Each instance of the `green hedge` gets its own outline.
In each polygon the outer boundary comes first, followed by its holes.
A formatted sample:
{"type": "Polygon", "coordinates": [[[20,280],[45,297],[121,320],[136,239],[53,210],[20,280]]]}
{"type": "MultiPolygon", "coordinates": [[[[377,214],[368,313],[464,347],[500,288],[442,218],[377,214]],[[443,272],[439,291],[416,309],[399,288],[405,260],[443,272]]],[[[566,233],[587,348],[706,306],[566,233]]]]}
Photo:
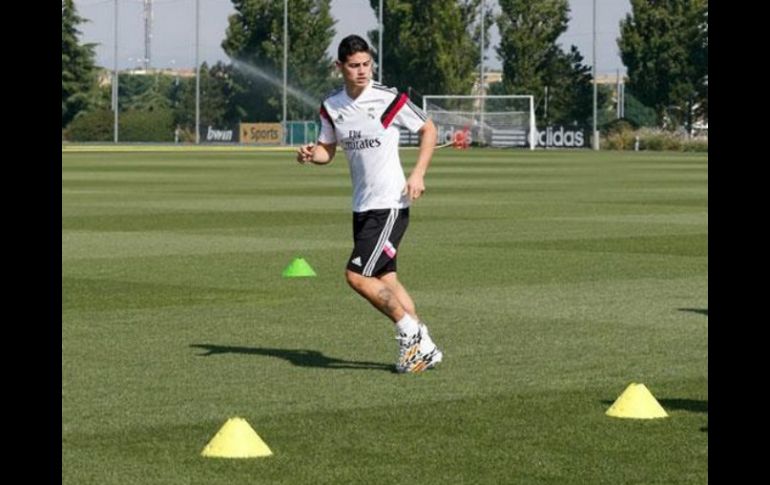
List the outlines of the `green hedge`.
{"type": "Polygon", "coordinates": [[[113,136],[114,116],[112,111],[108,110],[99,110],[88,112],[82,112],[66,127],[66,136],[68,141],[113,141],[113,136]]]}
{"type": "MultiPolygon", "coordinates": [[[[173,111],[166,109],[158,109],[151,111],[128,111],[120,113],[119,120],[119,142],[174,142],[174,124],[173,111]]],[[[114,113],[108,109],[83,113],[69,124],[66,130],[67,140],[72,141],[92,142],[113,141],[114,113]]]]}
{"type": "Polygon", "coordinates": [[[119,137],[121,141],[132,142],[173,142],[175,127],[173,113],[170,109],[156,109],[152,111],[128,111],[121,114],[120,121],[120,128],[119,137]]]}
{"type": "Polygon", "coordinates": [[[692,139],[687,141],[683,142],[682,147],[682,151],[689,152],[699,152],[708,153],[708,139],[692,139]]]}
{"type": "Polygon", "coordinates": [[[658,129],[644,128],[635,131],[626,126],[616,130],[609,130],[602,138],[601,143],[602,149],[617,150],[634,150],[637,136],[639,140],[639,150],[660,151],[671,151],[708,152],[708,138],[688,138],[682,134],[658,129]]]}
{"type": "Polygon", "coordinates": [[[628,130],[626,131],[613,132],[606,135],[602,141],[602,148],[613,150],[633,150],[635,142],[635,132],[628,130]]]}

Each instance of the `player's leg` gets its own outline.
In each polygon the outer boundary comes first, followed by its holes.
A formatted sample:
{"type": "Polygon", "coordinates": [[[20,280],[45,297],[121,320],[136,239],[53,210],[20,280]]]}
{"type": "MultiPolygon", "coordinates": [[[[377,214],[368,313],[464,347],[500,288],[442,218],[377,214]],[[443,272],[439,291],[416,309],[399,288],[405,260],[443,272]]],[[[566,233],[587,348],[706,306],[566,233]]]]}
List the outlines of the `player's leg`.
{"type": "Polygon", "coordinates": [[[408,225],[408,209],[382,209],[353,214],[354,247],[347,265],[346,280],[352,288],[395,323],[399,322],[408,313],[413,318],[413,304],[399,284],[393,284],[393,278],[380,279],[378,276],[395,270],[395,262],[396,248],[408,225]]]}
{"type": "Polygon", "coordinates": [[[354,272],[349,269],[346,272],[346,279],[348,283],[354,290],[395,323],[399,321],[408,313],[401,301],[397,293],[393,291],[392,287],[375,277],[368,277],[354,272]]]}
{"type": "Polygon", "coordinates": [[[393,270],[379,276],[378,279],[387,285],[399,301],[406,312],[418,321],[418,326],[420,333],[420,361],[412,368],[412,372],[418,372],[422,370],[435,367],[443,358],[443,353],[436,345],[433,341],[429,333],[427,325],[418,318],[413,301],[407,290],[400,282],[397,276],[395,261],[386,267],[393,270]]]}
{"type": "Polygon", "coordinates": [[[396,365],[397,372],[411,372],[415,364],[421,363],[420,346],[421,335],[418,320],[409,314],[400,300],[396,291],[376,276],[395,270],[396,247],[408,224],[408,209],[385,209],[353,214],[353,229],[355,245],[347,266],[346,277],[348,284],[371,304],[394,322],[396,331],[396,338],[399,343],[399,358],[396,365]]]}
{"type": "Polygon", "coordinates": [[[347,269],[346,274],[347,282],[353,289],[394,322],[399,349],[399,355],[396,365],[396,371],[400,373],[411,372],[419,372],[427,368],[421,353],[422,334],[420,330],[419,322],[407,313],[401,303],[391,289],[378,278],[371,276],[363,276],[347,269]]]}
{"type": "Polygon", "coordinates": [[[399,282],[396,271],[390,271],[381,275],[377,278],[384,283],[390,290],[400,303],[403,308],[409,315],[418,320],[414,303],[411,297],[405,287],[399,282]]]}

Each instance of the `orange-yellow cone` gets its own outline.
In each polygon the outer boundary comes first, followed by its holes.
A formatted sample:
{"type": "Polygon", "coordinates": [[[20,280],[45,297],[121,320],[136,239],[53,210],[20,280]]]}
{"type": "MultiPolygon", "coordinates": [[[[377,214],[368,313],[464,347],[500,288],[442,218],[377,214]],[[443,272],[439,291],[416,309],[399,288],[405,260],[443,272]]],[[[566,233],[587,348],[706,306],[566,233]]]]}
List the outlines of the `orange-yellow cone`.
{"type": "Polygon", "coordinates": [[[666,412],[644,384],[631,383],[606,412],[606,415],[613,417],[639,419],[651,419],[669,417],[666,412]]]}
{"type": "Polygon", "coordinates": [[[265,443],[247,422],[243,418],[235,417],[229,419],[220,429],[207,445],[203,449],[201,455],[205,457],[238,458],[247,458],[273,456],[273,453],[265,443]]]}

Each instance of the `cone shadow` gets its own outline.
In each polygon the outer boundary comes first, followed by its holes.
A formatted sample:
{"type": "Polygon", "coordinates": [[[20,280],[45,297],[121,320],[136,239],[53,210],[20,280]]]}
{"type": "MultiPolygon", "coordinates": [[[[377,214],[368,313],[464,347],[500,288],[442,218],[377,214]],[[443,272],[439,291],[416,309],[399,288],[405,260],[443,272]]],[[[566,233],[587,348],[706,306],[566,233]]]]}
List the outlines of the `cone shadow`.
{"type": "Polygon", "coordinates": [[[659,399],[660,404],[665,408],[671,410],[682,410],[699,413],[708,413],[708,400],[678,399],[659,399]]]}
{"type": "Polygon", "coordinates": [[[684,312],[688,312],[700,314],[705,316],[708,317],[708,309],[688,308],[680,308],[677,310],[684,312]]]}
{"type": "MultiPolygon", "coordinates": [[[[708,413],[708,401],[687,399],[656,399],[659,403],[666,411],[679,410],[700,413],[708,413]]],[[[600,401],[605,405],[610,406],[616,401],[612,400],[605,400],[600,401]]]]}

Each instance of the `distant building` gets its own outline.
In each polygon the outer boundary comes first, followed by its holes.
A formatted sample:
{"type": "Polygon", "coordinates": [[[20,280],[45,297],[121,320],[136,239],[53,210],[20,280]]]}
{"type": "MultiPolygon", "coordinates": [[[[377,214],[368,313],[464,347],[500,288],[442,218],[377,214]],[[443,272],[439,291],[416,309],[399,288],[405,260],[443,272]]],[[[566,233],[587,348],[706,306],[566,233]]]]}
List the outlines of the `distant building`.
{"type": "MultiPolygon", "coordinates": [[[[119,76],[124,74],[135,75],[160,75],[177,77],[182,78],[194,78],[196,73],[195,68],[182,68],[178,69],[166,68],[151,68],[146,70],[141,68],[137,68],[133,69],[126,69],[117,71],[119,76]]],[[[99,87],[110,86],[112,82],[113,72],[111,69],[103,69],[105,68],[99,70],[97,77],[99,87]]]]}

